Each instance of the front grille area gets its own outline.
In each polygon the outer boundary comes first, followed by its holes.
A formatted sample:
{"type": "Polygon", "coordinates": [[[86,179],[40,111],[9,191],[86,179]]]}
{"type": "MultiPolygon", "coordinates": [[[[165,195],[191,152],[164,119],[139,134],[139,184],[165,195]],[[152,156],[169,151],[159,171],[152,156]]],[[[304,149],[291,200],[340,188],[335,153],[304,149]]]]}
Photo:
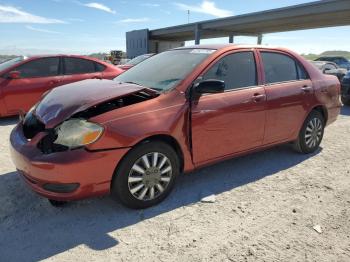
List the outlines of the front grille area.
{"type": "Polygon", "coordinates": [[[31,139],[37,135],[39,133],[45,131],[45,125],[37,119],[37,117],[31,112],[29,112],[25,117],[23,123],[23,131],[24,135],[27,139],[31,139]]]}
{"type": "Polygon", "coordinates": [[[56,140],[57,136],[53,130],[47,130],[47,135],[41,139],[37,146],[41,151],[42,153],[46,154],[50,154],[56,152],[60,152],[67,151],[69,148],[65,146],[53,143],[56,140]]]}
{"type": "Polygon", "coordinates": [[[30,139],[34,138],[37,134],[41,132],[45,132],[47,135],[42,138],[37,145],[38,149],[44,154],[48,154],[56,152],[60,152],[67,151],[68,147],[61,145],[55,144],[54,141],[56,140],[57,136],[54,130],[52,129],[45,129],[45,125],[31,112],[29,112],[25,117],[23,123],[23,132],[24,136],[28,139],[30,139]]]}

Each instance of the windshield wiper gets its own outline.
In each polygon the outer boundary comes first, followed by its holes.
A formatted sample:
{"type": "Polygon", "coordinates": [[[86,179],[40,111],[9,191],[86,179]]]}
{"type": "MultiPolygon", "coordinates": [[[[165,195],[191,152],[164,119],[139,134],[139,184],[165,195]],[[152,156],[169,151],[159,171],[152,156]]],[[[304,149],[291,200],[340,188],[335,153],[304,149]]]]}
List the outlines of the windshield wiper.
{"type": "Polygon", "coordinates": [[[135,82],[129,81],[126,82],[120,82],[123,83],[134,84],[139,86],[143,86],[135,82]]]}
{"type": "Polygon", "coordinates": [[[125,81],[127,82],[121,82],[124,83],[133,84],[146,88],[150,89],[158,93],[159,93],[163,90],[159,88],[147,87],[142,85],[135,82],[129,81],[125,81]]]}

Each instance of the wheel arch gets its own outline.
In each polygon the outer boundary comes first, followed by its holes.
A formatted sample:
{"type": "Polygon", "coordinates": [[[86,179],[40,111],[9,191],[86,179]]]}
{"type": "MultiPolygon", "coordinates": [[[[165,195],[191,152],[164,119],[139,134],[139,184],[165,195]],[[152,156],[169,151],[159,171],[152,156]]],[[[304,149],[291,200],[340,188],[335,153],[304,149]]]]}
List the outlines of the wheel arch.
{"type": "Polygon", "coordinates": [[[159,134],[157,135],[153,135],[143,139],[135,145],[133,146],[136,146],[140,144],[149,143],[153,141],[158,141],[163,142],[171,146],[175,151],[179,159],[180,168],[180,172],[181,174],[184,170],[184,155],[181,147],[180,144],[173,136],[165,134],[159,134]]]}
{"type": "Polygon", "coordinates": [[[123,156],[117,164],[113,173],[111,185],[112,186],[115,175],[117,170],[120,165],[120,164],[127,156],[130,150],[141,144],[149,143],[153,141],[158,141],[163,142],[171,146],[175,151],[179,159],[180,168],[180,172],[181,174],[184,170],[184,155],[180,145],[178,141],[173,137],[169,135],[165,134],[156,134],[158,135],[153,135],[145,138],[133,145],[129,151],[123,156]]]}
{"type": "Polygon", "coordinates": [[[328,120],[328,112],[327,108],[323,105],[318,105],[314,107],[313,107],[311,111],[310,111],[308,115],[313,111],[317,111],[321,113],[324,119],[325,123],[325,125],[327,124],[328,120]]]}

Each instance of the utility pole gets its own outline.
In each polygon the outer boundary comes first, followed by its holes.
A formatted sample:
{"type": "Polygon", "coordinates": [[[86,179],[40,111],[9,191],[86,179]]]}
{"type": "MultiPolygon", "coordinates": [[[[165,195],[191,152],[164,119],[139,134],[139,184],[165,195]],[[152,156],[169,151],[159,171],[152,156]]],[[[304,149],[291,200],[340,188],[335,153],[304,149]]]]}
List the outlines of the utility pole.
{"type": "Polygon", "coordinates": [[[187,10],[188,19],[188,23],[190,23],[190,10],[187,10]]]}

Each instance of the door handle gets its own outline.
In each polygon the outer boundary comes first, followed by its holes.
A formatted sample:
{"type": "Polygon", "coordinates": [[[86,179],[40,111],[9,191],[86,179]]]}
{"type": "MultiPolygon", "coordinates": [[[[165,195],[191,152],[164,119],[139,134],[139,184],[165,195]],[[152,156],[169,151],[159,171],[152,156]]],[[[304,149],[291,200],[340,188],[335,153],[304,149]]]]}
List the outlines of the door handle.
{"type": "Polygon", "coordinates": [[[259,102],[263,100],[264,98],[265,100],[266,95],[257,93],[253,95],[253,99],[255,102],[259,102]]]}
{"type": "Polygon", "coordinates": [[[309,93],[314,89],[310,86],[305,86],[307,85],[304,86],[301,88],[302,92],[307,93],[309,93]]]}

